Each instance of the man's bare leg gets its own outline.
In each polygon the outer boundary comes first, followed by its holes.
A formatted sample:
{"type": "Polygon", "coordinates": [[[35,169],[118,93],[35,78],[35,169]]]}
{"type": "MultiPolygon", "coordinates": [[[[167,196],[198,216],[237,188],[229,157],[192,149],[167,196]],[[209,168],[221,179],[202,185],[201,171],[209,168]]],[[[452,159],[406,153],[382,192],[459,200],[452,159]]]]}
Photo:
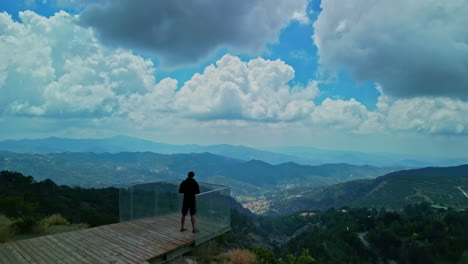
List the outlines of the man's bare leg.
{"type": "Polygon", "coordinates": [[[184,229],[185,221],[185,217],[186,216],[182,215],[181,220],[181,230],[182,232],[185,228],[184,229]]]}
{"type": "Polygon", "coordinates": [[[195,230],[195,216],[193,215],[191,215],[191,218],[192,230],[195,230]]]}

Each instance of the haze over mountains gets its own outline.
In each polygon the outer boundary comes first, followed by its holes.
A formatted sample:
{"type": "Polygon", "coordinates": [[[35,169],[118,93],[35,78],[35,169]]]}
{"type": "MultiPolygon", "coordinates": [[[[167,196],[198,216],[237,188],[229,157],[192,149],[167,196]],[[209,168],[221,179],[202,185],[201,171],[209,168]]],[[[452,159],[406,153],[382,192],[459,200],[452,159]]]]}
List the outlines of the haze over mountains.
{"type": "Polygon", "coordinates": [[[226,144],[205,146],[197,145],[176,145],[156,142],[124,136],[116,136],[111,138],[97,139],[73,139],[52,137],[41,139],[8,140],[0,141],[0,150],[22,153],[47,153],[70,152],[92,152],[96,153],[143,152],[147,151],[164,154],[189,153],[203,153],[207,152],[241,160],[261,160],[274,165],[289,162],[293,162],[305,165],[319,165],[329,163],[346,163],[356,165],[369,165],[383,167],[407,167],[411,168],[433,166],[453,166],[468,163],[468,158],[454,158],[426,157],[388,153],[370,153],[347,151],[326,150],[307,147],[277,147],[258,149],[242,146],[235,146],[226,144]]]}
{"type": "Polygon", "coordinates": [[[123,136],[102,139],[79,139],[51,138],[32,140],[12,140],[0,141],[0,170],[18,171],[26,175],[33,175],[38,180],[51,179],[59,184],[90,186],[101,186],[135,182],[147,182],[170,179],[183,179],[189,170],[196,171],[198,181],[223,184],[231,186],[233,195],[246,203],[252,199],[256,201],[268,201],[267,213],[274,214],[278,213],[285,214],[306,210],[345,206],[358,206],[401,208],[406,204],[424,201],[434,204],[441,204],[464,207],[468,205],[468,197],[464,193],[468,188],[468,165],[446,168],[430,168],[401,171],[401,167],[380,167],[358,164],[404,164],[408,167],[413,166],[423,166],[428,163],[447,164],[468,162],[463,159],[420,160],[383,153],[364,153],[345,151],[333,151],[302,147],[278,147],[261,150],[242,146],[222,145],[201,146],[197,145],[172,145],[123,136]],[[344,160],[350,163],[337,163],[344,160]]]}
{"type": "Polygon", "coordinates": [[[161,154],[149,152],[95,153],[85,152],[76,152],[41,154],[25,154],[9,152],[0,152],[0,170],[18,171],[26,175],[34,175],[35,179],[42,180],[49,178],[59,184],[83,185],[87,186],[106,185],[134,182],[148,182],[169,179],[176,179],[185,178],[187,171],[193,170],[197,173],[197,180],[230,185],[234,193],[254,193],[266,189],[270,190],[296,186],[314,186],[325,185],[363,178],[374,178],[392,171],[392,169],[367,166],[357,166],[345,164],[329,164],[317,166],[300,165],[293,163],[286,163],[278,165],[273,165],[257,160],[245,161],[207,153],[177,154],[161,154]]]}

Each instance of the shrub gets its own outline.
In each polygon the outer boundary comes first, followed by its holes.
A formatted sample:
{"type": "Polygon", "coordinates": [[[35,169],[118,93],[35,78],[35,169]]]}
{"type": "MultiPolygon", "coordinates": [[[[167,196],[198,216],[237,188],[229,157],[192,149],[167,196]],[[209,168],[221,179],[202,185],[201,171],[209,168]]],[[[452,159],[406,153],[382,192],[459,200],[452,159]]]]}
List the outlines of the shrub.
{"type": "Polygon", "coordinates": [[[45,219],[45,220],[48,224],[48,226],[59,225],[68,225],[69,223],[64,217],[59,214],[54,214],[46,218],[45,219]]]}
{"type": "Polygon", "coordinates": [[[250,251],[249,250],[241,249],[233,249],[235,250],[230,250],[228,253],[228,259],[234,264],[250,264],[254,263],[256,259],[256,255],[250,251]]]}
{"type": "Polygon", "coordinates": [[[0,215],[0,243],[7,242],[9,241],[14,237],[15,233],[13,226],[12,228],[12,223],[13,223],[10,219],[2,215],[0,215]]]}
{"type": "Polygon", "coordinates": [[[80,223],[78,224],[77,225],[78,229],[85,229],[90,227],[90,225],[86,223],[80,223]]]}
{"type": "Polygon", "coordinates": [[[43,220],[36,222],[36,223],[32,228],[32,232],[36,234],[43,234],[47,233],[49,229],[49,225],[47,221],[44,218],[43,220]]]}
{"type": "Polygon", "coordinates": [[[28,217],[22,218],[14,222],[12,225],[17,233],[25,234],[26,233],[32,233],[33,231],[33,229],[40,220],[39,218],[30,216],[28,217]]]}

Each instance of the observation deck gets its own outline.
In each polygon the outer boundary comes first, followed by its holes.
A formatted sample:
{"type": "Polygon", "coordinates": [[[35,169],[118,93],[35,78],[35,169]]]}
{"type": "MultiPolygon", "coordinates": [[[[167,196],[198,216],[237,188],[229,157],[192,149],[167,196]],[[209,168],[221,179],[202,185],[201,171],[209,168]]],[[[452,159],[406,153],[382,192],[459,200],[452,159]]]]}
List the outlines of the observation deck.
{"type": "Polygon", "coordinates": [[[200,232],[193,234],[191,230],[190,217],[186,218],[187,231],[180,232],[180,223],[182,196],[178,191],[181,180],[123,185],[118,186],[119,194],[120,223],[100,226],[91,228],[0,244],[0,263],[11,264],[42,263],[49,264],[87,263],[85,264],[104,263],[162,263],[173,259],[222,234],[230,231],[230,187],[206,183],[199,183],[201,193],[196,196],[197,204],[196,227],[200,232]]]}

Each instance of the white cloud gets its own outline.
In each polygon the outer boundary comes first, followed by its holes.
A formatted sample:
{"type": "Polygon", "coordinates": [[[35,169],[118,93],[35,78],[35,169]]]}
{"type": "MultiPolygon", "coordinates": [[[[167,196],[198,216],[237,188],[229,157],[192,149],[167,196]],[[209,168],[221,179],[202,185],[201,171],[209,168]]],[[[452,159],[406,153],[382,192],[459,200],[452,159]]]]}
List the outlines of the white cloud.
{"type": "Polygon", "coordinates": [[[377,89],[382,93],[378,98],[377,109],[368,113],[367,118],[355,132],[365,134],[380,132],[386,132],[388,133],[401,131],[412,132],[416,132],[420,134],[441,135],[457,135],[468,134],[468,117],[466,114],[468,110],[468,103],[459,99],[454,99],[447,97],[418,97],[405,99],[401,99],[389,96],[383,93],[381,87],[377,85],[377,89]]]}
{"type": "Polygon", "coordinates": [[[368,119],[369,112],[364,105],[354,99],[348,100],[333,100],[328,98],[323,101],[321,105],[317,106],[311,114],[311,119],[313,123],[318,125],[322,125],[344,129],[349,129],[353,130],[360,126],[364,122],[368,119]]]}
{"type": "Polygon", "coordinates": [[[80,15],[80,24],[94,28],[103,42],[114,45],[133,49],[156,55],[164,65],[175,66],[188,63],[193,63],[206,58],[220,48],[230,48],[236,51],[258,54],[267,43],[276,42],[281,29],[285,27],[292,21],[298,21],[302,23],[309,23],[306,12],[308,0],[271,0],[267,1],[257,0],[224,1],[214,0],[194,1],[176,0],[166,1],[102,0],[87,7],[80,15]]]}
{"type": "Polygon", "coordinates": [[[314,24],[314,41],[317,46],[321,64],[328,69],[348,68],[356,79],[375,81],[382,85],[387,94],[402,98],[425,96],[439,96],[468,99],[468,26],[468,0],[439,1],[435,0],[416,0],[412,1],[402,0],[391,1],[357,0],[344,1],[330,0],[323,0],[321,4],[322,10],[314,24]]]}
{"type": "Polygon", "coordinates": [[[207,120],[224,119],[245,119],[261,121],[291,121],[305,118],[314,105],[312,101],[318,93],[317,82],[311,82],[305,87],[288,85],[294,77],[294,69],[280,60],[271,61],[260,58],[245,62],[234,56],[226,55],[213,65],[207,67],[202,74],[196,74],[177,91],[177,81],[169,78],[156,82],[154,75],[156,70],[151,62],[133,54],[128,50],[109,48],[101,45],[94,35],[92,30],[85,29],[76,25],[78,17],[61,12],[49,18],[43,17],[31,11],[27,11],[20,14],[21,23],[14,22],[6,13],[0,14],[0,56],[3,62],[0,68],[0,88],[5,96],[0,97],[1,106],[0,111],[9,115],[40,116],[57,118],[78,117],[82,118],[125,117],[136,122],[151,122],[167,115],[207,120]]]}
{"type": "Polygon", "coordinates": [[[237,56],[226,55],[213,65],[208,66],[202,74],[197,74],[183,86],[177,95],[176,106],[189,116],[201,119],[242,119],[268,121],[286,121],[302,119],[309,113],[314,106],[313,100],[318,93],[317,83],[312,82],[305,87],[292,87],[287,84],[294,78],[294,69],[280,60],[271,61],[260,58],[243,63],[237,56]]]}
{"type": "Polygon", "coordinates": [[[390,129],[397,130],[403,130],[416,131],[427,134],[468,134],[468,103],[463,101],[449,98],[427,98],[422,97],[418,98],[397,100],[390,107],[387,114],[387,124],[390,129]]]}
{"type": "Polygon", "coordinates": [[[52,128],[60,127],[59,123],[69,130],[84,131],[88,125],[92,131],[99,130],[108,131],[114,126],[119,129],[126,127],[133,129],[149,128],[169,134],[180,133],[177,128],[197,127],[198,135],[213,128],[213,137],[234,136],[230,129],[237,128],[264,136],[260,131],[278,129],[277,134],[287,134],[290,128],[304,134],[309,130],[321,129],[365,134],[406,131],[428,134],[467,134],[468,120],[465,114],[468,110],[468,103],[447,97],[402,99],[385,95],[381,86],[377,87],[382,94],[379,98],[376,110],[371,111],[355,99],[345,100],[326,99],[320,103],[316,104],[320,83],[313,81],[304,86],[292,85],[294,69],[281,60],[267,60],[260,58],[244,61],[235,56],[226,55],[200,73],[196,74],[179,88],[177,80],[169,78],[157,81],[154,75],[156,70],[152,62],[125,50],[103,46],[95,37],[92,30],[85,29],[75,24],[77,17],[61,12],[49,18],[28,11],[20,14],[21,22],[15,22],[5,13],[0,14],[0,111],[0,118],[11,119],[17,117],[26,127],[28,118],[50,125],[55,122],[43,120],[60,120],[52,128]]]}
{"type": "Polygon", "coordinates": [[[30,11],[20,13],[21,23],[16,23],[5,13],[0,14],[0,57],[3,63],[0,69],[0,89],[3,95],[0,99],[0,111],[15,115],[35,115],[55,117],[83,117],[110,116],[119,111],[120,102],[127,100],[131,94],[143,94],[153,89],[155,83],[153,62],[134,55],[129,51],[118,49],[109,49],[100,45],[90,30],[83,29],[75,24],[77,17],[61,12],[48,19],[30,11]]]}

